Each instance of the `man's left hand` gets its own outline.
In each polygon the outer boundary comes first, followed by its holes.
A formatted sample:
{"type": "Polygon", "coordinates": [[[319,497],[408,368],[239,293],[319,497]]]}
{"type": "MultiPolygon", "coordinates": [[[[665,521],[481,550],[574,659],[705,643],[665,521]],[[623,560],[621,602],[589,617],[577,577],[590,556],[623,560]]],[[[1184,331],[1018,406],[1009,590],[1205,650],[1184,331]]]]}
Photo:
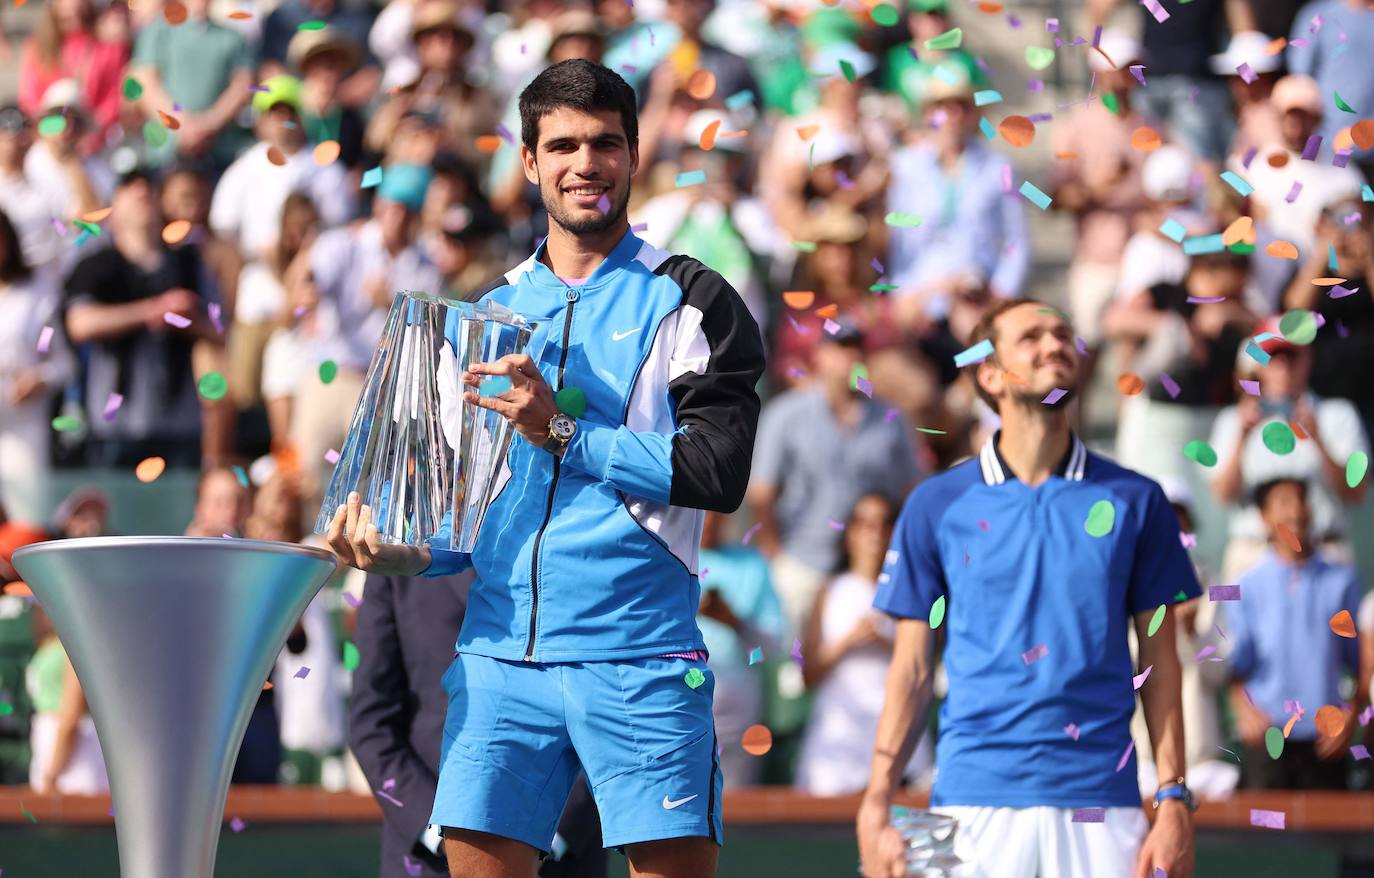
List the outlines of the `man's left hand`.
{"type": "Polygon", "coordinates": [[[507,355],[491,363],[473,363],[461,378],[467,389],[464,394],[465,401],[496,412],[510,420],[518,433],[536,447],[542,448],[549,438],[549,422],[559,411],[554,399],[554,393],[542,376],[533,360],[526,354],[507,355]],[[511,380],[511,388],[496,396],[479,396],[478,389],[486,376],[505,376],[511,380]]]}
{"type": "Polygon", "coordinates": [[[1160,803],[1155,823],[1141,847],[1133,878],[1153,878],[1155,868],[1161,869],[1171,878],[1192,878],[1194,869],[1194,832],[1191,814],[1181,800],[1170,799],[1160,803]]]}

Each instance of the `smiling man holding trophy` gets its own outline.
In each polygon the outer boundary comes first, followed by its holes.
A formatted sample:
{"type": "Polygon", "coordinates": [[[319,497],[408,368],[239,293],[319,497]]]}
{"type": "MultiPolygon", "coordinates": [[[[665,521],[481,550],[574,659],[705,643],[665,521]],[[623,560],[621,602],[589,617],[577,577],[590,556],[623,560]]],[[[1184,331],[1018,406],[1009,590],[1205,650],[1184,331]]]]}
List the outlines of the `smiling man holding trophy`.
{"type": "Polygon", "coordinates": [[[381,573],[438,575],[475,567],[469,607],[444,684],[450,702],[432,823],[440,827],[452,876],[531,876],[551,837],[578,768],[585,772],[602,817],[604,845],[625,849],[632,876],[714,876],[721,837],[721,776],[711,712],[713,684],[695,615],[699,602],[698,549],[705,510],[734,511],[744,498],[760,404],[755,387],[765,368],[761,333],[734,288],[695,259],[658,250],[633,234],[625,213],[639,157],[635,94],[620,76],[600,65],[575,59],[545,69],[520,95],[523,167],[549,210],[550,234],[530,258],[453,308],[426,297],[399,297],[372,369],[409,368],[391,396],[372,398],[372,373],[318,524],[344,562],[381,573]],[[403,456],[385,452],[396,441],[413,450],[403,456]],[[415,340],[441,336],[440,351],[415,340]],[[442,507],[421,499],[440,494],[442,507]]]}

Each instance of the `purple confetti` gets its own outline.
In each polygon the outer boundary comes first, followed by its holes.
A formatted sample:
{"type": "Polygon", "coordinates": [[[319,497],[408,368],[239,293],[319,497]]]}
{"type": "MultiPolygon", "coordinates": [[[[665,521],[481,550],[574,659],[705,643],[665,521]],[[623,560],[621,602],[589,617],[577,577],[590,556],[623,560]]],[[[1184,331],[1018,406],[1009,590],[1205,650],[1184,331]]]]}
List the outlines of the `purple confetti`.
{"type": "Polygon", "coordinates": [[[338,462],[340,455],[338,451],[331,448],[325,453],[325,460],[331,464],[335,464],[338,462]]]}
{"type": "Polygon", "coordinates": [[[763,526],[761,522],[755,524],[748,529],[745,533],[742,540],[742,544],[748,545],[753,537],[763,526]]]}
{"type": "Polygon", "coordinates": [[[173,312],[165,312],[163,316],[166,323],[180,329],[186,329],[191,325],[192,321],[188,318],[173,312]]]}
{"type": "Polygon", "coordinates": [[[792,367],[788,369],[788,376],[797,379],[804,379],[807,375],[806,371],[798,367],[792,367]]]}
{"type": "Polygon", "coordinates": [[[604,216],[608,214],[611,208],[611,204],[608,198],[604,193],[597,202],[597,208],[604,216]]]}
{"type": "Polygon", "coordinates": [[[1095,49],[1099,49],[1100,40],[1102,35],[1103,29],[1101,25],[1097,25],[1092,39],[1091,47],[1095,49]]]}
{"type": "Polygon", "coordinates": [[[839,323],[829,318],[825,318],[823,325],[823,331],[828,335],[834,335],[843,328],[839,323]]]}
{"type": "Polygon", "coordinates": [[[637,233],[641,233],[647,231],[648,227],[648,223],[639,223],[631,226],[631,231],[637,233]]]}
{"type": "Polygon", "coordinates": [[[884,274],[885,270],[882,262],[878,258],[874,257],[870,264],[876,273],[880,275],[884,274]]]}
{"type": "Polygon", "coordinates": [[[1048,18],[1046,21],[1046,30],[1051,33],[1058,33],[1059,29],[1059,22],[1058,18],[1048,18]]]}
{"type": "Polygon", "coordinates": [[[803,661],[803,657],[801,647],[801,642],[799,639],[795,639],[791,653],[791,658],[799,663],[803,661]]]}
{"type": "Polygon", "coordinates": [[[1350,150],[1337,150],[1334,155],[1331,163],[1333,167],[1342,168],[1347,167],[1351,154],[1350,150]]]}
{"type": "Polygon", "coordinates": [[[1151,665],[1146,668],[1143,672],[1133,677],[1133,686],[1135,690],[1139,690],[1149,677],[1153,666],[1151,665]]]}
{"type": "Polygon", "coordinates": [[[1089,807],[1087,808],[1077,808],[1073,809],[1072,822],[1077,823],[1105,823],[1105,809],[1101,807],[1089,807]]]}
{"type": "Polygon", "coordinates": [[[1295,202],[1302,190],[1302,183],[1299,181],[1294,181],[1289,191],[1285,197],[1285,201],[1290,204],[1295,202]]]}
{"type": "Polygon", "coordinates": [[[1261,390],[1259,380],[1240,379],[1239,383],[1240,387],[1248,394],[1257,397],[1261,395],[1261,390]]]}
{"type": "Polygon", "coordinates": [[[1301,155],[1302,160],[1313,161],[1317,156],[1322,140],[1321,135],[1313,134],[1308,138],[1301,155]]]}
{"type": "Polygon", "coordinates": [[[308,309],[304,306],[299,306],[293,309],[293,316],[297,318],[303,317],[308,309]]]}
{"type": "Polygon", "coordinates": [[[1283,830],[1285,826],[1285,813],[1281,811],[1275,811],[1259,809],[1250,809],[1250,824],[1256,827],[1283,830]]]}
{"type": "Polygon", "coordinates": [[[1251,147],[1247,149],[1242,158],[1242,167],[1247,170],[1249,169],[1252,162],[1257,155],[1258,151],[1257,147],[1251,147]]]}
{"type": "Polygon", "coordinates": [[[1000,175],[1002,192],[1008,194],[1012,192],[1012,169],[1010,165],[1003,165],[1000,175]]]}
{"type": "Polygon", "coordinates": [[[833,519],[828,519],[828,524],[832,530],[840,531],[844,531],[844,524],[833,519]]]}
{"type": "Polygon", "coordinates": [[[111,422],[122,404],[124,398],[121,394],[112,392],[107,399],[102,414],[103,419],[106,423],[111,422]]]}
{"type": "Polygon", "coordinates": [[[1069,392],[1065,389],[1059,388],[1053,388],[1042,401],[1042,404],[1049,405],[1053,405],[1060,401],[1069,392]]]}
{"type": "Polygon", "coordinates": [[[1051,121],[1053,118],[1053,114],[1049,113],[1037,113],[1026,117],[1034,124],[1039,124],[1051,121]]]}
{"type": "Polygon", "coordinates": [[[61,220],[55,217],[50,217],[50,221],[54,229],[60,236],[65,237],[68,230],[66,224],[61,220]]]}
{"type": "Polygon", "coordinates": [[[1043,92],[1044,84],[1043,80],[1037,79],[1031,79],[1027,81],[1027,86],[1028,90],[1035,93],[1043,92]]]}
{"type": "Polygon", "coordinates": [[[1183,532],[1180,532],[1180,541],[1182,546],[1186,549],[1191,549],[1196,547],[1197,543],[1197,538],[1195,534],[1183,532]]]}
{"type": "Polygon", "coordinates": [[[36,348],[39,353],[48,353],[54,333],[54,327],[45,324],[40,331],[36,348]]]}
{"type": "Polygon", "coordinates": [[[1159,376],[1160,383],[1168,394],[1175,399],[1179,396],[1181,389],[1175,380],[1166,373],[1161,372],[1159,376]]]}
{"type": "Polygon", "coordinates": [[[305,679],[309,674],[311,669],[307,666],[302,666],[293,676],[294,679],[305,679]]]}
{"type": "Polygon", "coordinates": [[[239,817],[235,816],[230,820],[230,828],[235,833],[241,833],[246,826],[246,823],[239,817]]]}
{"type": "Polygon", "coordinates": [[[1210,644],[1203,647],[1194,657],[1194,662],[1200,662],[1214,655],[1217,650],[1215,645],[1210,644]]]}
{"type": "Polygon", "coordinates": [[[248,89],[250,93],[267,93],[271,90],[268,87],[260,85],[252,85],[248,89]]]}
{"type": "Polygon", "coordinates": [[[1353,758],[1358,761],[1366,760],[1371,758],[1366,745],[1356,744],[1350,747],[1350,751],[1353,758]]]}
{"type": "Polygon", "coordinates": [[[1297,714],[1300,716],[1306,714],[1299,700],[1285,699],[1283,705],[1283,711],[1287,714],[1297,714]]]}
{"type": "Polygon", "coordinates": [[[384,787],[382,790],[375,791],[377,796],[384,799],[397,807],[404,807],[403,803],[390,794],[384,787]]]}
{"type": "Polygon", "coordinates": [[[1065,44],[1062,38],[1057,37],[1053,40],[1054,48],[1056,49],[1060,48],[1065,44]]]}
{"type": "Polygon", "coordinates": [[[498,135],[509,144],[515,144],[515,139],[512,133],[507,127],[500,123],[495,126],[495,130],[498,135]]]}
{"type": "Polygon", "coordinates": [[[222,309],[220,305],[216,303],[210,303],[207,308],[210,319],[218,334],[223,336],[224,332],[224,327],[221,319],[222,309]]]}
{"type": "Polygon", "coordinates": [[[873,390],[871,382],[861,376],[856,376],[856,386],[858,390],[871,400],[873,395],[873,390]]]}
{"type": "Polygon", "coordinates": [[[852,189],[854,186],[854,182],[842,171],[836,170],[835,174],[837,183],[841,189],[848,190],[852,189]]]}
{"type": "Polygon", "coordinates": [[[342,595],[344,600],[352,608],[356,609],[360,606],[362,599],[350,593],[346,592],[342,595]]]}
{"type": "Polygon", "coordinates": [[[1134,743],[1132,740],[1120,758],[1115,770],[1116,772],[1120,772],[1125,766],[1129,760],[1134,748],[1134,743]]]}
{"type": "Polygon", "coordinates": [[[1165,23],[1170,17],[1170,15],[1157,0],[1141,0],[1141,4],[1150,12],[1158,23],[1165,23]]]}
{"type": "Polygon", "coordinates": [[[1076,336],[1075,339],[1076,348],[1079,354],[1083,356],[1088,354],[1085,340],[1081,337],[1076,336]]]}
{"type": "Polygon", "coordinates": [[[979,55],[974,57],[975,65],[985,74],[990,78],[993,76],[993,69],[981,55],[979,55]]]}
{"type": "Polygon", "coordinates": [[[1258,78],[1248,62],[1242,62],[1236,69],[1236,73],[1245,83],[1250,84],[1255,82],[1258,78]]]}
{"type": "Polygon", "coordinates": [[[1226,301],[1226,296],[1188,296],[1186,301],[1190,304],[1218,304],[1226,301]]]}
{"type": "Polygon", "coordinates": [[[412,859],[407,855],[403,855],[403,864],[407,875],[411,878],[418,878],[422,873],[423,868],[421,863],[412,859]]]}
{"type": "Polygon", "coordinates": [[[1208,592],[1209,601],[1237,601],[1241,599],[1240,585],[1214,585],[1209,587],[1208,592]]]}
{"type": "Polygon", "coordinates": [[[1369,706],[1360,715],[1358,719],[1360,725],[1365,726],[1369,724],[1372,718],[1374,720],[1374,705],[1369,706]]]}
{"type": "Polygon", "coordinates": [[[1064,727],[1063,731],[1075,741],[1079,740],[1081,732],[1080,727],[1074,723],[1070,723],[1064,727]]]}
{"type": "Polygon", "coordinates": [[[1359,291],[1359,288],[1349,289],[1340,284],[1337,284],[1328,289],[1328,296],[1333,299],[1340,299],[1354,294],[1359,291]]]}
{"type": "Polygon", "coordinates": [[[1151,874],[1151,878],[1168,878],[1167,873],[1162,867],[1154,867],[1151,874]]]}
{"type": "Polygon", "coordinates": [[[1318,14],[1313,16],[1309,25],[1309,33],[1315,34],[1324,24],[1324,17],[1318,14]]]}
{"type": "Polygon", "coordinates": [[[1128,69],[1131,74],[1140,84],[1143,87],[1148,86],[1144,75],[1145,65],[1137,64],[1129,65],[1128,69]]]}
{"type": "Polygon", "coordinates": [[[1021,21],[1015,14],[1009,14],[1007,17],[1008,24],[1013,30],[1018,30],[1023,26],[1021,21]]]}
{"type": "Polygon", "coordinates": [[[1049,653],[1048,647],[1043,644],[1039,644],[1024,652],[1022,656],[1024,663],[1028,666],[1049,653]]]}
{"type": "Polygon", "coordinates": [[[1289,45],[1298,48],[1306,48],[1309,44],[1309,39],[1302,37],[1297,37],[1289,41],[1289,45]]]}
{"type": "Polygon", "coordinates": [[[884,415],[884,423],[889,424],[896,420],[900,414],[899,410],[895,408],[889,408],[884,415]]]}

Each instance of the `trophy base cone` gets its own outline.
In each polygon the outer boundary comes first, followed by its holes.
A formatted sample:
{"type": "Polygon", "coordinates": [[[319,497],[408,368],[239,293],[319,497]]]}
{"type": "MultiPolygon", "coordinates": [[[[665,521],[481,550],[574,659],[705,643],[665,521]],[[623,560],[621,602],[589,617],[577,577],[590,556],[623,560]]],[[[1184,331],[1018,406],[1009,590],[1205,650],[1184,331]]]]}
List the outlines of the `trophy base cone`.
{"type": "Polygon", "coordinates": [[[313,597],[336,569],[336,558],[325,550],[274,542],[176,537],[113,537],[45,542],[17,550],[12,561],[51,620],[79,677],[99,738],[111,784],[121,873],[126,878],[211,878],[232,767],[258,695],[288,635],[313,597]]]}

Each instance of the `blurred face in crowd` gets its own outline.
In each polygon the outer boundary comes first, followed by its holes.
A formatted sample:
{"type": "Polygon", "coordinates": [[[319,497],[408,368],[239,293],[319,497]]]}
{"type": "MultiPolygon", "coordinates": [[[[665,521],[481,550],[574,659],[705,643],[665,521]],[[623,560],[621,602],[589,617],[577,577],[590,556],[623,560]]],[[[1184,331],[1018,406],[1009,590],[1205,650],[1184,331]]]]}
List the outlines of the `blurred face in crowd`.
{"type": "Polygon", "coordinates": [[[277,103],[261,116],[258,122],[259,135],[263,141],[288,153],[295,153],[305,144],[305,134],[296,111],[287,103],[277,103]]]}
{"type": "Polygon", "coordinates": [[[457,29],[449,27],[435,27],[422,32],[416,35],[417,56],[423,70],[447,72],[457,69],[467,48],[466,38],[462,37],[457,29]]]}
{"type": "Polygon", "coordinates": [[[994,353],[978,367],[977,376],[980,386],[996,400],[1038,404],[1056,387],[1073,393],[1078,381],[1079,359],[1072,327],[1059,312],[1037,303],[1027,303],[1012,308],[998,315],[995,321],[994,353]]]}
{"type": "Polygon", "coordinates": [[[1277,534],[1277,525],[1281,524],[1289,529],[1305,547],[1308,540],[1311,517],[1305,488],[1302,483],[1294,481],[1290,482],[1285,481],[1272,486],[1265,497],[1260,513],[1271,534],[1277,534]]]}
{"type": "Polygon", "coordinates": [[[594,234],[623,225],[630,192],[630,181],[638,166],[638,147],[629,146],[618,111],[610,110],[588,113],[569,107],[560,107],[540,117],[536,151],[533,155],[523,144],[521,150],[527,179],[539,185],[542,200],[551,220],[573,235],[594,234]],[[609,205],[603,213],[602,205],[609,205]]]}
{"type": "Polygon", "coordinates": [[[345,77],[348,71],[346,64],[347,57],[341,52],[331,50],[319,52],[311,56],[302,69],[302,83],[318,101],[318,97],[331,97],[335,90],[345,77]]]}
{"type": "Polygon", "coordinates": [[[699,33],[705,21],[713,10],[715,5],[714,0],[667,0],[667,16],[670,22],[678,26],[686,36],[695,38],[699,33]]]}
{"type": "Polygon", "coordinates": [[[418,224],[418,214],[411,212],[404,204],[384,198],[377,197],[374,202],[373,214],[379,225],[385,247],[394,252],[398,252],[413,242],[418,224]]]}
{"type": "Polygon", "coordinates": [[[239,534],[251,510],[249,492],[240,482],[231,470],[221,469],[207,473],[202,479],[195,512],[195,519],[203,532],[239,534]]]}
{"type": "Polygon", "coordinates": [[[868,571],[876,571],[881,569],[884,557],[891,540],[894,522],[894,511],[891,502],[881,495],[870,494],[862,497],[856,502],[846,526],[844,534],[847,555],[853,568],[868,571]]]}
{"type": "Polygon", "coordinates": [[[597,0],[595,7],[597,16],[613,31],[618,31],[629,27],[635,21],[635,15],[632,5],[621,0],[597,0]]]}
{"type": "Polygon", "coordinates": [[[1294,108],[1286,111],[1280,116],[1280,130],[1286,145],[1292,151],[1299,152],[1304,148],[1309,138],[1316,130],[1320,122],[1320,116],[1303,109],[1294,108]]]}
{"type": "Polygon", "coordinates": [[[1374,208],[1357,201],[1345,201],[1329,206],[1323,210],[1318,223],[1318,231],[1329,238],[1336,251],[1338,263],[1343,271],[1357,272],[1369,263],[1374,255],[1374,208]]]}
{"type": "Polygon", "coordinates": [[[83,538],[100,536],[105,533],[107,522],[107,509],[101,502],[83,502],[69,516],[63,529],[66,538],[83,538]]]}
{"type": "Polygon", "coordinates": [[[1312,367],[1312,354],[1310,348],[1285,345],[1272,353],[1267,364],[1257,367],[1262,397],[1275,400],[1295,400],[1307,391],[1312,367]]]}
{"type": "Polygon", "coordinates": [[[53,15],[64,33],[80,30],[91,17],[91,9],[89,0],[51,0],[50,4],[53,15]]]}
{"type": "Polygon", "coordinates": [[[1238,107],[1243,107],[1261,104],[1269,99],[1278,76],[1276,72],[1267,73],[1257,74],[1254,82],[1247,82],[1239,75],[1229,77],[1229,84],[1233,99],[1238,107]]]}
{"type": "Polygon", "coordinates": [[[46,116],[60,115],[66,119],[66,125],[60,132],[49,134],[39,134],[40,138],[47,143],[53,155],[60,157],[70,156],[75,153],[79,143],[86,130],[85,120],[83,115],[77,110],[70,108],[44,111],[41,115],[46,116]]]}
{"type": "Polygon", "coordinates": [[[550,62],[555,64],[566,60],[579,59],[591,60],[599,63],[603,54],[603,46],[602,41],[593,35],[577,34],[560,37],[549,51],[550,62]]]}
{"type": "Polygon", "coordinates": [[[858,343],[840,343],[828,338],[818,344],[814,353],[814,369],[819,380],[826,386],[834,390],[847,389],[851,394],[860,392],[851,386],[851,377],[855,367],[861,363],[863,355],[862,345],[858,343]]]}
{"type": "Polygon", "coordinates": [[[939,149],[961,150],[978,125],[978,115],[971,100],[960,98],[950,98],[929,102],[924,109],[925,126],[931,133],[932,142],[939,149]]]}
{"type": "Polygon", "coordinates": [[[907,16],[908,28],[914,40],[922,43],[950,30],[950,19],[942,12],[933,12],[913,11],[907,16]]]}
{"type": "Polygon", "coordinates": [[[816,249],[810,258],[811,265],[817,285],[823,289],[829,298],[836,300],[837,294],[847,299],[847,294],[854,285],[854,279],[857,273],[857,258],[854,245],[832,241],[817,242],[816,249]]]}
{"type": "Polygon", "coordinates": [[[1187,287],[1193,295],[1212,297],[1219,296],[1229,299],[1239,299],[1243,293],[1248,276],[1244,261],[1230,259],[1218,253],[1218,259],[1195,258],[1190,266],[1187,279],[1187,287]]]}
{"type": "Polygon", "coordinates": [[[203,224],[208,214],[208,205],[207,188],[203,180],[196,174],[189,172],[178,172],[165,179],[162,189],[161,204],[163,215],[168,221],[183,220],[194,223],[203,224]]]}
{"type": "Polygon", "coordinates": [[[142,179],[134,179],[117,188],[112,198],[110,222],[117,235],[123,230],[135,234],[157,229],[160,225],[155,197],[151,183],[142,179]]]}

